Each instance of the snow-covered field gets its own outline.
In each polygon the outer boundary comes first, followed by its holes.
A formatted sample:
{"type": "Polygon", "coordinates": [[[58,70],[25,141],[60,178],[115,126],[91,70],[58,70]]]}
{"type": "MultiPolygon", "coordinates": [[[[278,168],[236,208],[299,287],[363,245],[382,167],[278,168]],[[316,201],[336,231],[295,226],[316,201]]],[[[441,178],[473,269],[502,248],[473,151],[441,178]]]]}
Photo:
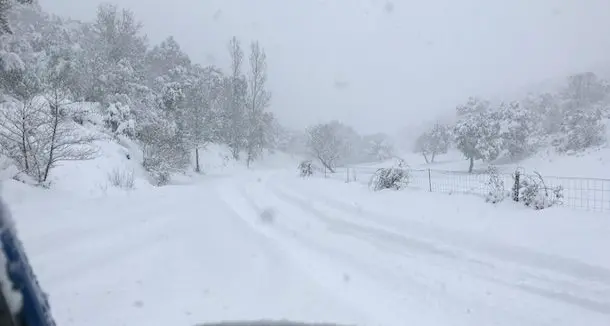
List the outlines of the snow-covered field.
{"type": "Polygon", "coordinates": [[[57,325],[191,325],[207,321],[268,318],[334,322],[363,325],[610,325],[610,219],[607,214],[585,213],[558,207],[536,212],[509,202],[493,206],[474,196],[437,194],[413,190],[372,192],[362,185],[321,178],[302,179],[297,176],[294,159],[277,153],[250,170],[227,164],[220,149],[210,149],[204,161],[209,173],[175,185],[155,189],[138,178],[134,190],[98,191],[114,163],[129,168],[129,162],[119,162],[121,149],[106,147],[104,156],[97,160],[61,167],[62,179],[53,190],[37,189],[9,180],[2,191],[12,210],[19,232],[44,289],[48,290],[57,325]]]}
{"type": "MultiPolygon", "coordinates": [[[[610,179],[610,147],[602,147],[595,149],[590,149],[584,152],[571,155],[559,154],[550,149],[542,151],[531,157],[521,161],[515,162],[496,162],[495,165],[499,168],[501,172],[512,173],[518,168],[524,169],[530,172],[536,171],[546,176],[565,177],[584,178],[599,178],[610,179]]],[[[455,150],[451,150],[446,154],[437,156],[434,163],[427,164],[423,156],[415,153],[403,153],[399,156],[407,162],[412,169],[425,169],[468,172],[469,163],[459,151],[455,150]]],[[[359,164],[358,166],[382,167],[391,166],[397,162],[393,159],[388,161],[372,164],[359,164]]],[[[474,171],[486,171],[488,164],[480,161],[476,161],[474,167],[474,171]]]]}

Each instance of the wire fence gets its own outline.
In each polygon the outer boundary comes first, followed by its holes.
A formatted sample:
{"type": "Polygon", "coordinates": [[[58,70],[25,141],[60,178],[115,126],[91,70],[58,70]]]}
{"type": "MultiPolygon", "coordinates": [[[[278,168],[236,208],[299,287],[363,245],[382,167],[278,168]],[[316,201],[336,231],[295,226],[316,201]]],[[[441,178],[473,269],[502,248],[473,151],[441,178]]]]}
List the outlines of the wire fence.
{"type": "MultiPolygon", "coordinates": [[[[409,169],[409,181],[408,188],[432,192],[453,194],[458,193],[485,196],[491,191],[489,183],[490,173],[473,173],[427,169],[409,169]]],[[[549,188],[561,187],[562,196],[560,205],[575,209],[600,212],[610,212],[610,179],[542,176],[545,186],[549,188]]],[[[339,169],[333,174],[328,175],[332,178],[341,179],[347,182],[357,182],[367,185],[379,168],[351,166],[353,167],[339,169]]],[[[506,192],[511,192],[515,183],[515,174],[519,173],[521,179],[534,176],[518,171],[514,173],[498,173],[499,178],[503,181],[506,192]]]]}

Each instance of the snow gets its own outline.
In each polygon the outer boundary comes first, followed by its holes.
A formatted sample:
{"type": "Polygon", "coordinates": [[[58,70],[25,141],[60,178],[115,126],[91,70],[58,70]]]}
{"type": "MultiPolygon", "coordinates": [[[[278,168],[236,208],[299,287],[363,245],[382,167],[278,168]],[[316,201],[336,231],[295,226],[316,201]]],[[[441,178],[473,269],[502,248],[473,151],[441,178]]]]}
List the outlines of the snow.
{"type": "MultiPolygon", "coordinates": [[[[529,172],[537,171],[545,176],[610,179],[610,147],[605,146],[597,148],[592,148],[580,153],[560,154],[551,149],[543,150],[528,158],[517,162],[504,162],[500,160],[494,163],[503,173],[512,173],[518,168],[522,168],[529,172]]],[[[426,164],[423,155],[415,153],[404,153],[400,155],[412,169],[425,169],[467,172],[469,163],[459,151],[452,149],[446,154],[438,155],[433,163],[426,164]]],[[[370,167],[387,167],[392,166],[396,163],[396,159],[372,164],[361,164],[357,166],[370,167]]],[[[474,171],[485,171],[489,164],[481,161],[475,161],[474,171]]]]}
{"type": "MultiPolygon", "coordinates": [[[[227,148],[211,144],[200,154],[204,175],[189,176],[189,182],[163,187],[151,187],[139,165],[138,146],[122,138],[118,141],[99,141],[100,155],[91,161],[67,162],[54,172],[51,190],[36,188],[11,180],[4,182],[1,195],[8,202],[24,245],[42,287],[49,293],[52,310],[59,325],[187,325],[224,320],[257,319],[283,319],[363,325],[471,325],[610,325],[610,257],[604,248],[610,247],[610,220],[607,215],[556,208],[536,212],[508,201],[493,206],[475,196],[439,194],[413,190],[372,192],[363,185],[318,177],[298,178],[297,158],[282,153],[268,154],[250,170],[229,159],[227,148]],[[104,188],[113,169],[134,170],[135,188],[130,190],[104,188]]],[[[464,160],[450,162],[450,155],[438,157],[439,165],[468,167],[464,160]]],[[[415,156],[406,158],[412,166],[417,165],[415,156]]],[[[594,161],[593,155],[578,159],[594,161]]]]}

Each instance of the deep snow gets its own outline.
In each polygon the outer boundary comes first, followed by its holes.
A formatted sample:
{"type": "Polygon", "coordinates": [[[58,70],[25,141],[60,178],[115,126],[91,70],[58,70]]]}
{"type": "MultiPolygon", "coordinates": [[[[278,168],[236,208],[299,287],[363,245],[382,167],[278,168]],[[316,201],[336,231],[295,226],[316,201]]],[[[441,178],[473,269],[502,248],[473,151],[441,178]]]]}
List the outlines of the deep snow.
{"type": "Polygon", "coordinates": [[[41,283],[50,296],[52,310],[59,325],[192,325],[207,321],[246,319],[294,319],[304,321],[327,321],[361,325],[610,325],[610,256],[605,249],[610,247],[610,220],[606,214],[586,213],[559,207],[537,212],[508,202],[493,206],[474,196],[409,191],[372,193],[363,185],[316,177],[305,179],[297,178],[296,159],[280,154],[270,155],[250,171],[225,159],[221,148],[210,147],[203,158],[207,174],[199,176],[187,175],[181,184],[158,188],[150,186],[136,169],[136,185],[132,191],[115,189],[107,186],[107,175],[113,168],[138,169],[124,153],[130,147],[108,142],[103,147],[104,155],[87,162],[71,162],[58,169],[53,190],[38,189],[10,180],[3,185],[3,195],[12,209],[22,240],[41,283]]]}
{"type": "MultiPolygon", "coordinates": [[[[538,172],[545,176],[583,178],[595,178],[610,179],[610,147],[604,147],[589,149],[581,153],[561,154],[551,149],[542,150],[534,155],[520,161],[512,162],[505,160],[494,162],[501,172],[512,173],[518,168],[524,169],[529,172],[538,172]]],[[[421,154],[406,152],[397,155],[406,161],[412,169],[426,169],[468,172],[469,161],[459,151],[452,149],[447,153],[436,157],[434,163],[426,163],[424,158],[421,154]]],[[[396,158],[386,161],[370,164],[358,164],[358,166],[380,167],[393,166],[396,162],[396,158]]],[[[486,170],[489,164],[481,161],[476,161],[474,167],[475,172],[486,170]]]]}

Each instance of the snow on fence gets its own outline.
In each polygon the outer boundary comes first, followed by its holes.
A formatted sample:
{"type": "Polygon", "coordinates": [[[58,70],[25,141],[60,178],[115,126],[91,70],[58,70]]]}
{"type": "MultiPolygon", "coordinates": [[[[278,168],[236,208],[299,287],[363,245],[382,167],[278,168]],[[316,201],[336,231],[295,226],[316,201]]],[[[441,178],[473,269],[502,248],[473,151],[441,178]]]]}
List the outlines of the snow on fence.
{"type": "MultiPolygon", "coordinates": [[[[408,188],[417,189],[433,192],[448,193],[460,193],[484,196],[489,192],[489,174],[484,172],[473,173],[428,169],[409,169],[410,178],[408,188]]],[[[562,206],[577,209],[601,212],[610,212],[610,179],[542,176],[546,186],[550,188],[561,186],[563,197],[561,201],[562,206]]],[[[353,166],[351,167],[338,169],[335,174],[329,175],[329,177],[346,181],[367,184],[378,168],[353,166]]],[[[499,177],[504,181],[504,186],[507,192],[511,192],[514,184],[515,173],[499,173],[499,177]]],[[[531,175],[520,173],[520,177],[524,178],[531,175]]]]}

